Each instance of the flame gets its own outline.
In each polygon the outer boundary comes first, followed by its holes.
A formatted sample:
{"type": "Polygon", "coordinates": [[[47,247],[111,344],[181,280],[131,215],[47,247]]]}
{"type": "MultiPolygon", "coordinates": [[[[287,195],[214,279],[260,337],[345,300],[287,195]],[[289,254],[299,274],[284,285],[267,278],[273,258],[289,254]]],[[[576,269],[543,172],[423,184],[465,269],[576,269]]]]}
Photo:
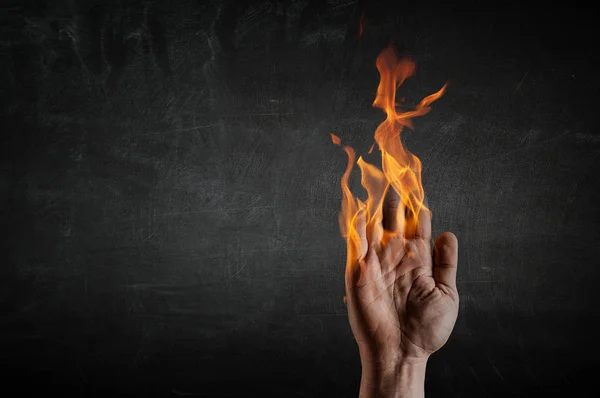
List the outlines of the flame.
{"type": "MultiPolygon", "coordinates": [[[[402,112],[397,109],[396,92],[399,86],[415,72],[415,63],[409,59],[400,59],[392,48],[386,48],[378,55],[376,65],[381,77],[373,107],[381,108],[386,114],[386,118],[377,128],[374,135],[375,142],[381,152],[381,170],[365,161],[360,156],[356,162],[361,172],[361,184],[367,192],[367,198],[365,202],[354,196],[349,187],[349,178],[353,168],[356,152],[349,146],[342,146],[348,157],[348,164],[341,179],[342,195],[342,207],[339,220],[342,235],[347,240],[347,256],[346,273],[354,271],[366,254],[368,245],[384,245],[391,237],[400,237],[404,238],[413,236],[418,226],[419,215],[420,211],[430,211],[424,204],[424,191],[421,179],[422,164],[419,158],[403,147],[400,136],[404,127],[413,128],[412,118],[427,114],[431,110],[430,105],[442,96],[446,89],[447,83],[437,92],[426,97],[412,110],[402,112]],[[383,228],[383,201],[391,187],[400,197],[400,211],[398,211],[395,230],[388,230],[383,228]],[[359,230],[366,230],[366,236],[360,237],[359,230]]],[[[331,133],[333,143],[342,147],[340,138],[331,133]]]]}
{"type": "Polygon", "coordinates": [[[358,25],[357,36],[357,40],[361,38],[364,32],[365,22],[365,12],[364,10],[359,19],[358,25]]]}

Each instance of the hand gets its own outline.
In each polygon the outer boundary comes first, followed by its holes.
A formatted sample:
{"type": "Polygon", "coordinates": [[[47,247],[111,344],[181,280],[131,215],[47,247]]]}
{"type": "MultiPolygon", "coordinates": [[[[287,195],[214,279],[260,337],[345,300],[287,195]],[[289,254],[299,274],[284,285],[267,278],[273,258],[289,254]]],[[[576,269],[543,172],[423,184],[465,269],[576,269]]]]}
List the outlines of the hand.
{"type": "MultiPolygon", "coordinates": [[[[410,236],[406,233],[390,239],[385,245],[367,241],[365,229],[358,231],[362,241],[366,246],[366,255],[352,272],[347,272],[346,281],[347,306],[352,330],[359,347],[364,377],[361,382],[361,396],[422,396],[425,367],[428,357],[446,343],[452,331],[458,314],[459,300],[456,285],[458,243],[454,234],[447,232],[440,235],[435,243],[432,256],[431,218],[429,210],[423,208],[418,215],[418,227],[410,236]]],[[[397,228],[398,212],[405,212],[396,193],[387,194],[383,207],[383,227],[394,232],[397,228]]]]}

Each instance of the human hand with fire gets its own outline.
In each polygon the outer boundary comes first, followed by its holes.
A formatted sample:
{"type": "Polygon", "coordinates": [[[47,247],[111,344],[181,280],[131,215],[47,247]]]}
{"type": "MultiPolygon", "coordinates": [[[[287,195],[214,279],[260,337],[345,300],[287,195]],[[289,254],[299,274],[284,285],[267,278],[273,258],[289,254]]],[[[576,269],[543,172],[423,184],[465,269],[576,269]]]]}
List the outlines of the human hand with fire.
{"type": "Polygon", "coordinates": [[[348,164],[341,179],[342,207],[339,220],[341,232],[347,243],[347,257],[345,277],[347,307],[352,330],[359,347],[362,366],[360,397],[423,397],[426,362],[430,355],[446,343],[457,319],[459,299],[456,287],[458,244],[456,237],[450,232],[442,233],[433,244],[431,233],[431,214],[424,204],[425,195],[421,179],[422,164],[419,158],[403,147],[400,137],[404,127],[413,128],[412,118],[428,114],[431,104],[444,94],[447,84],[435,93],[425,97],[411,110],[402,110],[396,100],[396,91],[405,80],[414,74],[415,64],[410,59],[400,58],[393,47],[388,47],[378,55],[376,65],[381,77],[373,106],[385,110],[386,118],[376,129],[374,139],[381,153],[381,170],[359,157],[357,164],[361,172],[361,183],[367,194],[366,202],[353,195],[349,184],[355,158],[355,150],[348,145],[343,146],[339,137],[331,133],[332,142],[343,148],[348,157],[348,164]]]}
{"type": "Polygon", "coordinates": [[[363,255],[358,264],[346,272],[346,296],[349,318],[352,330],[359,347],[362,366],[360,397],[423,397],[426,365],[430,355],[446,343],[453,329],[458,314],[459,300],[456,285],[458,242],[454,234],[447,232],[441,234],[433,244],[432,240],[430,210],[421,208],[416,219],[411,220],[411,212],[406,210],[397,194],[390,189],[383,204],[382,221],[384,234],[388,234],[387,242],[381,243],[381,237],[368,236],[368,224],[359,222],[355,223],[363,255]],[[395,234],[388,231],[400,231],[395,234]]]}

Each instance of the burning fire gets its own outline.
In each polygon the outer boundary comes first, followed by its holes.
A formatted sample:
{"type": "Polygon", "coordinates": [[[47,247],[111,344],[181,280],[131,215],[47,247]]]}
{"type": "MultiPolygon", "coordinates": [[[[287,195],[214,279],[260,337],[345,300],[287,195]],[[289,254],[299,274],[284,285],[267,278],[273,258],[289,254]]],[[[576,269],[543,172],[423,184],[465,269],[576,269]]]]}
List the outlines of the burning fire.
{"type": "MultiPolygon", "coordinates": [[[[415,72],[415,63],[408,59],[399,59],[393,48],[386,48],[379,55],[375,64],[381,76],[373,106],[384,110],[387,117],[377,128],[374,135],[375,142],[381,152],[381,170],[359,157],[357,163],[361,172],[361,183],[368,195],[365,202],[354,196],[349,187],[349,178],[352,171],[356,153],[350,146],[342,146],[348,157],[347,167],[341,179],[341,185],[343,194],[341,211],[339,219],[342,236],[347,240],[347,255],[346,274],[350,273],[366,254],[367,245],[362,241],[357,229],[366,230],[367,241],[371,244],[379,242],[383,246],[392,237],[409,238],[413,236],[418,225],[419,213],[423,211],[431,211],[424,205],[424,191],[421,179],[422,164],[419,158],[403,147],[400,136],[404,127],[413,128],[411,118],[427,114],[430,110],[430,104],[442,96],[446,88],[447,83],[437,92],[426,97],[412,110],[402,112],[397,109],[396,100],[396,92],[399,86],[415,72]],[[394,230],[384,229],[382,223],[383,217],[382,206],[389,189],[393,189],[398,195],[400,199],[398,214],[394,230]]],[[[333,143],[342,147],[340,138],[331,133],[333,143]]]]}

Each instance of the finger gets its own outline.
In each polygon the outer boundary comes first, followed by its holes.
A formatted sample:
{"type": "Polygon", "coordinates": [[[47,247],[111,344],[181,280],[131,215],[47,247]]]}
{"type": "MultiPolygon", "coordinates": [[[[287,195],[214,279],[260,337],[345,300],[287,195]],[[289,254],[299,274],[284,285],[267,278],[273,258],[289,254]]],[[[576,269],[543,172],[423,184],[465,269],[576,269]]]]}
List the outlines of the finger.
{"type": "Polygon", "coordinates": [[[372,248],[370,248],[367,253],[364,259],[360,260],[360,277],[357,282],[357,286],[366,285],[370,285],[373,289],[377,286],[372,282],[376,281],[381,274],[381,270],[379,260],[376,251],[372,248]]]}
{"type": "Polygon", "coordinates": [[[399,232],[403,226],[404,222],[404,210],[400,196],[392,186],[390,185],[387,190],[383,205],[383,215],[382,224],[385,230],[395,233],[399,232]]]}
{"type": "Polygon", "coordinates": [[[368,243],[366,229],[366,214],[363,207],[357,213],[352,221],[351,226],[348,232],[347,243],[349,251],[347,255],[346,272],[346,284],[349,289],[355,286],[360,277],[361,271],[361,263],[366,256],[368,249],[368,243]]]}
{"type": "Polygon", "coordinates": [[[350,272],[346,274],[346,294],[353,297],[354,293],[360,294],[360,297],[368,301],[374,300],[379,292],[377,291],[378,285],[376,282],[381,278],[381,269],[378,257],[374,248],[369,248],[365,257],[359,260],[355,267],[352,268],[350,272]],[[359,291],[356,290],[357,287],[359,291]]]}
{"type": "Polygon", "coordinates": [[[415,229],[414,237],[417,238],[422,239],[427,242],[431,241],[431,212],[428,208],[423,208],[419,210],[418,218],[418,222],[415,229]]]}
{"type": "Polygon", "coordinates": [[[431,211],[425,207],[418,210],[418,215],[415,215],[413,211],[408,210],[406,216],[406,221],[404,235],[406,239],[422,239],[430,244],[431,240],[431,211]]]}
{"type": "Polygon", "coordinates": [[[434,278],[437,283],[449,288],[455,292],[457,291],[456,284],[458,253],[458,241],[455,235],[450,232],[443,232],[437,239],[434,246],[434,278]]]}
{"type": "Polygon", "coordinates": [[[357,259],[362,259],[366,256],[369,246],[367,234],[366,208],[364,206],[356,215],[355,223],[354,223],[357,234],[358,240],[356,243],[356,249],[357,259]]]}

